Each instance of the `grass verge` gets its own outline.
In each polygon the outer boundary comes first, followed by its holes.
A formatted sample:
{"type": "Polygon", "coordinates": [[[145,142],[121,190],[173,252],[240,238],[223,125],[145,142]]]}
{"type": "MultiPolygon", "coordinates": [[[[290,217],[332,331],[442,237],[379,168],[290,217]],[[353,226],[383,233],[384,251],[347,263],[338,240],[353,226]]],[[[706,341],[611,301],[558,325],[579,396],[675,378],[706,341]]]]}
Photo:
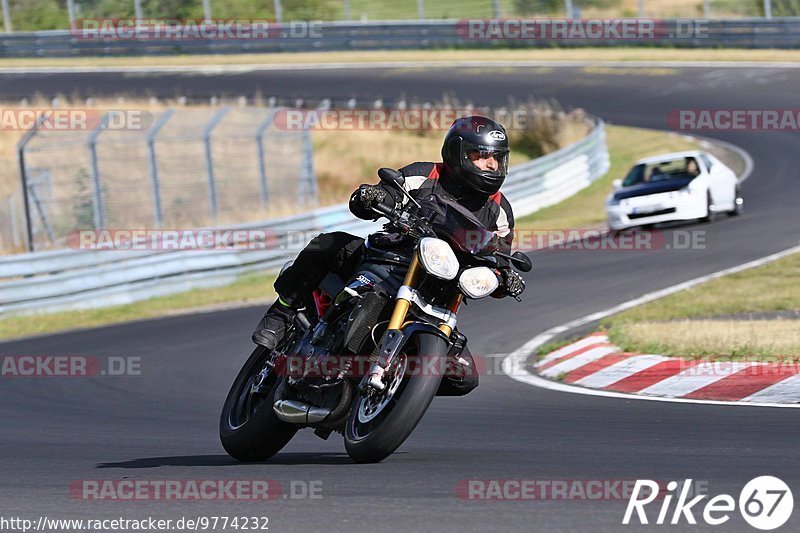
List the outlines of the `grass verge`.
{"type": "Polygon", "coordinates": [[[633,47],[609,47],[605,48],[575,48],[505,49],[500,56],[497,50],[437,50],[336,52],[210,55],[173,55],[157,57],[91,57],[47,58],[6,58],[0,60],[0,68],[16,67],[23,68],[63,67],[162,66],[259,65],[284,65],[334,63],[357,63],[409,61],[631,61],[662,62],[666,61],[709,62],[727,61],[764,62],[800,62],[800,50],[704,49],[688,49],[633,47]]]}
{"type": "Polygon", "coordinates": [[[800,356],[800,320],[780,317],[796,315],[800,310],[800,254],[795,254],[768,264],[726,276],[687,290],[629,310],[603,320],[602,327],[608,331],[611,340],[625,351],[701,358],[743,359],[754,360],[787,356],[800,356]]]}
{"type": "Polygon", "coordinates": [[[245,274],[230,285],[218,288],[199,289],[167,296],[159,297],[135,303],[98,309],[69,311],[45,315],[11,317],[0,320],[0,339],[9,339],[77,329],[82,329],[185,313],[189,311],[198,311],[229,307],[238,307],[266,303],[275,298],[273,284],[276,274],[245,274]]]}

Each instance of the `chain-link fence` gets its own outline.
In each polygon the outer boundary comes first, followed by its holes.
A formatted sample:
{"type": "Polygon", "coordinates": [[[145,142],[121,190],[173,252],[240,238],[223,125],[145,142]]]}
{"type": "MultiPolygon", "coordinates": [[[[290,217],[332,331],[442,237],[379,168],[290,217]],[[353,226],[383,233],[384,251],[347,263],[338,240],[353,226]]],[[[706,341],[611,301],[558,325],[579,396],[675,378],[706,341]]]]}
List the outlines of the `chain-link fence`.
{"type": "Polygon", "coordinates": [[[30,132],[19,145],[21,181],[26,184],[26,236],[32,250],[62,245],[73,230],[96,228],[180,228],[222,225],[258,220],[308,209],[317,203],[317,188],[309,130],[289,130],[276,127],[273,118],[278,108],[222,107],[202,110],[168,109],[158,113],[145,113],[132,122],[127,111],[128,123],[114,129],[115,116],[110,112],[97,119],[97,127],[78,130],[37,129],[30,132]]]}

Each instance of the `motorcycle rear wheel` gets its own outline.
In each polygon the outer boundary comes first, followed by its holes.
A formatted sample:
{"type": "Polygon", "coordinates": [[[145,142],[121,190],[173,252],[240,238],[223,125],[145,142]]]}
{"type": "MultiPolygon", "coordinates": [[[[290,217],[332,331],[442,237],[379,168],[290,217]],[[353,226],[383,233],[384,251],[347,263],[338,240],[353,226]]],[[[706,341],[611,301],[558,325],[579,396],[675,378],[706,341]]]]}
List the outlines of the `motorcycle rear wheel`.
{"type": "Polygon", "coordinates": [[[223,447],[230,456],[242,462],[252,462],[266,460],[278,453],[292,439],[298,428],[295,425],[279,420],[273,409],[276,392],[284,379],[273,372],[269,372],[259,377],[268,355],[267,350],[259,346],[254,351],[238,375],[226,399],[220,418],[220,437],[223,447]],[[260,378],[263,382],[258,386],[254,387],[260,378]]]}

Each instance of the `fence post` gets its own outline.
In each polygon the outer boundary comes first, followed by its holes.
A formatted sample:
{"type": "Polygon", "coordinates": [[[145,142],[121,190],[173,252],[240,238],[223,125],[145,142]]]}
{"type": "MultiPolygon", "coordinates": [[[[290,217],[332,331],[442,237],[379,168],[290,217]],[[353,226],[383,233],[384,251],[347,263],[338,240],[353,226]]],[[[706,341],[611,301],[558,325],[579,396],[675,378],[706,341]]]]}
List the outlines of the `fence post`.
{"type": "Polygon", "coordinates": [[[351,5],[350,0],[343,0],[343,14],[344,20],[348,21],[352,20],[351,11],[351,5]]]}
{"type": "Polygon", "coordinates": [[[566,19],[567,18],[572,18],[573,16],[574,9],[572,0],[565,0],[566,19]]]}
{"type": "Polygon", "coordinates": [[[261,205],[267,205],[269,192],[265,157],[263,145],[263,138],[265,130],[272,122],[277,110],[271,109],[266,117],[259,125],[256,132],[256,136],[258,160],[260,180],[260,187],[261,205]]]}
{"type": "Polygon", "coordinates": [[[107,125],[109,117],[108,112],[103,116],[99,124],[91,133],[87,139],[87,143],[89,150],[92,174],[93,190],[94,229],[103,229],[105,226],[104,211],[102,199],[101,181],[100,179],[99,168],[96,150],[96,142],[99,135],[107,125]]]}
{"type": "Polygon", "coordinates": [[[499,0],[492,0],[493,17],[497,19],[498,18],[500,18],[501,11],[500,10],[500,4],[499,0]]]}
{"type": "Polygon", "coordinates": [[[768,19],[772,19],[772,11],[771,0],[764,0],[763,2],[764,6],[765,18],[768,19]]]}
{"type": "Polygon", "coordinates": [[[317,182],[313,162],[313,145],[312,143],[310,129],[303,128],[302,145],[301,191],[300,195],[302,203],[307,203],[309,199],[317,201],[317,182]]]}
{"type": "Polygon", "coordinates": [[[74,0],[67,0],[67,6],[69,22],[71,29],[77,29],[74,26],[74,22],[76,18],[74,0]]]}
{"type": "Polygon", "coordinates": [[[711,13],[710,0],[704,0],[704,18],[708,19],[709,18],[711,17],[711,13]]]}
{"type": "Polygon", "coordinates": [[[147,134],[147,149],[152,191],[154,202],[154,214],[156,227],[160,228],[163,223],[163,215],[158,174],[157,159],[156,160],[155,144],[156,138],[159,132],[172,116],[175,111],[170,108],[165,111],[153,125],[149,130],[147,134]]]}
{"type": "Polygon", "coordinates": [[[29,197],[27,173],[25,158],[25,149],[27,144],[36,134],[45,116],[40,114],[37,118],[34,126],[31,130],[24,134],[18,143],[17,147],[18,151],[18,159],[20,175],[21,190],[26,228],[26,249],[31,252],[34,251],[34,245],[31,216],[29,204],[29,197]]]}
{"type": "Polygon", "coordinates": [[[9,213],[9,217],[11,225],[12,245],[15,249],[21,246],[17,216],[16,207],[13,194],[7,194],[7,200],[9,213]]]}
{"type": "Polygon", "coordinates": [[[212,153],[211,134],[213,129],[223,118],[230,108],[224,106],[215,113],[205,127],[203,134],[203,138],[205,146],[205,154],[209,193],[210,209],[210,214],[213,221],[216,221],[218,211],[217,194],[212,153]]]}
{"type": "Polygon", "coordinates": [[[424,20],[425,18],[425,9],[424,0],[417,0],[417,2],[418,16],[420,20],[424,20]]]}
{"type": "Polygon", "coordinates": [[[134,0],[134,7],[136,22],[136,26],[140,25],[143,18],[142,6],[141,5],[141,0],[134,0]]]}
{"type": "Polygon", "coordinates": [[[212,18],[212,13],[210,0],[203,0],[202,5],[203,5],[204,15],[205,20],[211,20],[212,18]]]}
{"type": "Polygon", "coordinates": [[[282,23],[283,19],[282,13],[282,9],[281,0],[274,0],[274,4],[275,16],[276,20],[278,23],[282,23]]]}
{"type": "Polygon", "coordinates": [[[644,15],[644,0],[638,0],[638,17],[643,19],[644,15]]]}
{"type": "Polygon", "coordinates": [[[11,19],[11,15],[9,7],[8,0],[0,0],[0,5],[2,6],[2,10],[4,25],[4,31],[7,33],[12,33],[13,31],[11,19]]]}

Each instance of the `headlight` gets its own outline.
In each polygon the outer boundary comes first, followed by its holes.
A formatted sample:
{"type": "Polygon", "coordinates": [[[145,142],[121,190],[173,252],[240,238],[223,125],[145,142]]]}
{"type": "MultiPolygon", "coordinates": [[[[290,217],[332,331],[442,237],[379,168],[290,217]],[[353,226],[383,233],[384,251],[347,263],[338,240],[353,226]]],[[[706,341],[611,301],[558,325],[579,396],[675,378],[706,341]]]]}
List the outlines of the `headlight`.
{"type": "Polygon", "coordinates": [[[449,244],[442,240],[434,238],[427,237],[420,240],[419,247],[419,257],[425,270],[430,274],[440,279],[451,280],[455,278],[458,272],[460,266],[456,257],[452,249],[449,244]]]}
{"type": "Polygon", "coordinates": [[[461,275],[459,279],[459,287],[469,298],[478,299],[487,296],[494,292],[499,286],[499,282],[497,276],[492,270],[487,267],[476,267],[465,270],[461,275]]]}

